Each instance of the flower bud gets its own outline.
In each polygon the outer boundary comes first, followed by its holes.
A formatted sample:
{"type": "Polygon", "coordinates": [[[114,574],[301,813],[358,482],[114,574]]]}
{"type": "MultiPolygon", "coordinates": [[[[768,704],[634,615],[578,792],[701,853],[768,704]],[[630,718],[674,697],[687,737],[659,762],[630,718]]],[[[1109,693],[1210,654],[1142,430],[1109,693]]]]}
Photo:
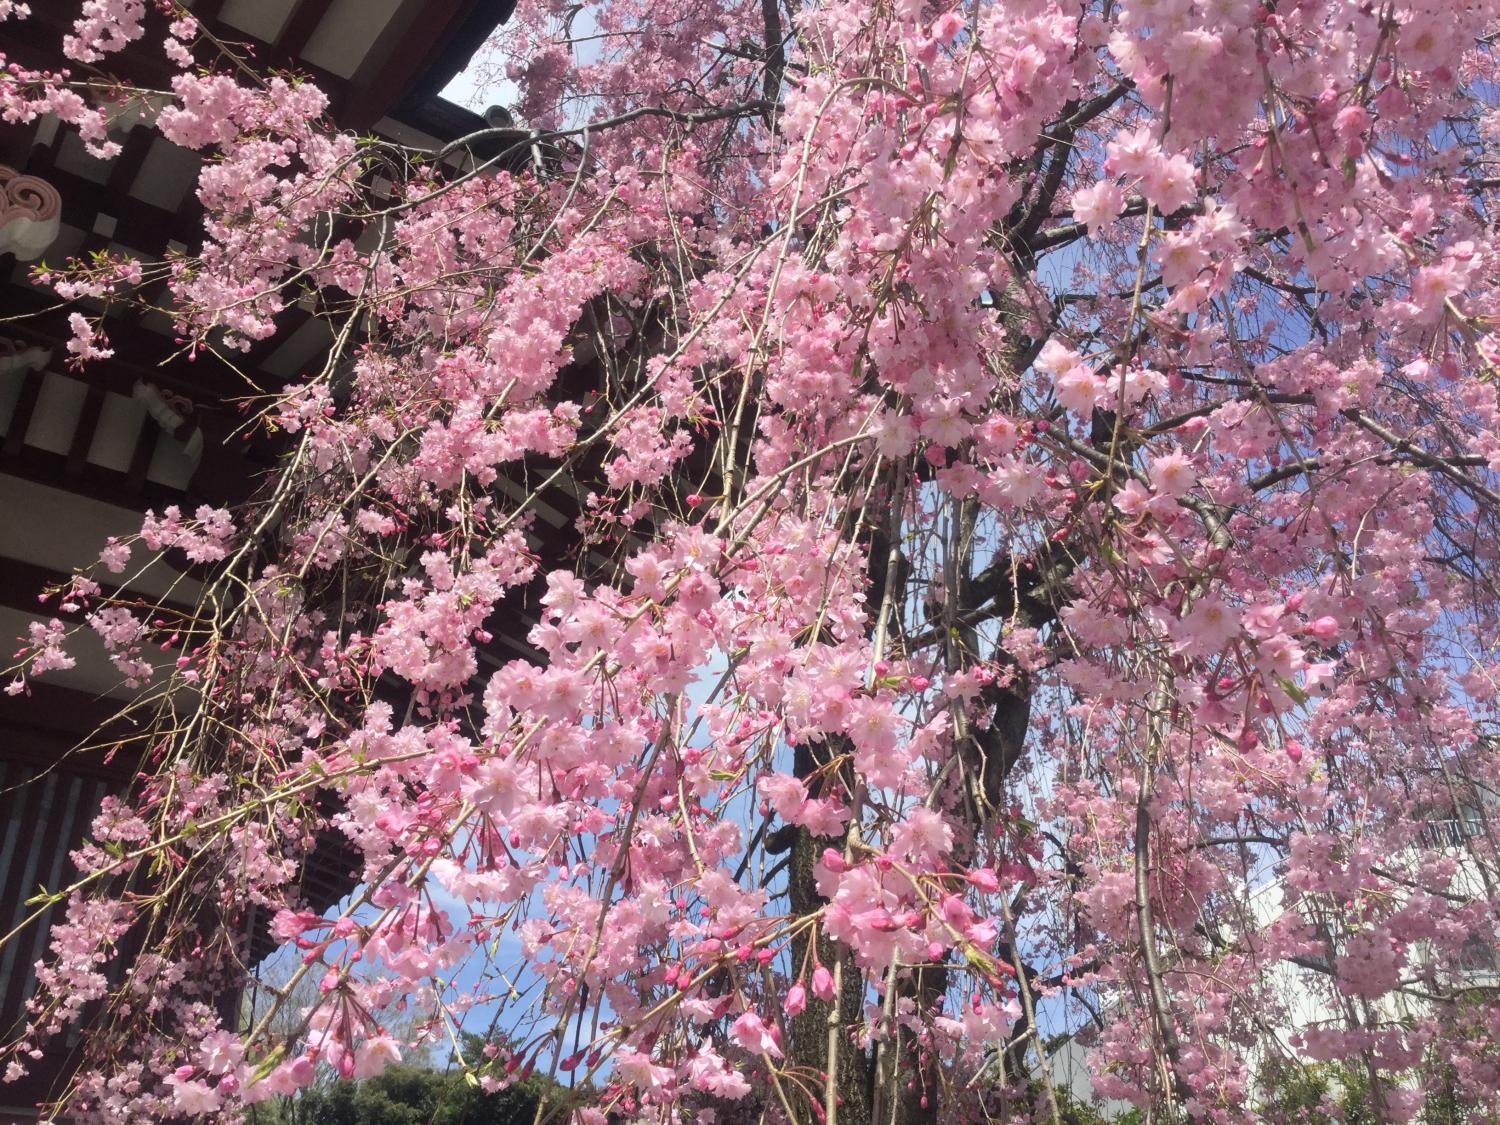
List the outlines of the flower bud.
{"type": "Polygon", "coordinates": [[[799,983],[792,986],[785,998],[785,1010],[788,1015],[795,1017],[805,1010],[807,1001],[806,991],[803,985],[799,983]]]}
{"type": "Polygon", "coordinates": [[[815,968],[812,979],[812,993],[821,1000],[828,1001],[834,997],[834,984],[832,975],[826,967],[820,965],[815,968]]]}

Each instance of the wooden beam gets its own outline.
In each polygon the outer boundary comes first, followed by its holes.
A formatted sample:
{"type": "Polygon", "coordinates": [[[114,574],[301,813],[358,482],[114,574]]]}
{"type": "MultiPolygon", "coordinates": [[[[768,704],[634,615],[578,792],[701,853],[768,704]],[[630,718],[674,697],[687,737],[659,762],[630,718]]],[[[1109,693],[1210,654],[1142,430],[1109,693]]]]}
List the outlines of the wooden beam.
{"type": "MultiPolygon", "coordinates": [[[[258,486],[263,470],[271,466],[278,447],[271,447],[268,460],[261,443],[244,441],[233,433],[244,419],[230,400],[250,393],[234,371],[211,357],[201,358],[192,366],[171,342],[148,331],[120,331],[109,339],[118,355],[88,364],[80,375],[53,374],[130,396],[137,381],[145,380],[168,392],[185,396],[195,404],[191,419],[204,434],[203,454],[186,492],[179,492],[145,479],[156,448],[157,423],[147,418],[127,469],[122,473],[85,463],[70,475],[66,458],[22,446],[34,407],[24,384],[11,430],[0,450],[11,455],[0,462],[0,470],[72,491],[91,493],[94,489],[124,507],[135,508],[166,503],[205,502],[221,505],[242,501],[258,486]],[[160,355],[168,366],[153,366],[160,355]]],[[[59,308],[33,288],[0,287],[0,303],[22,312],[42,305],[43,313],[11,324],[8,330],[12,336],[55,349],[54,368],[59,367],[67,335],[66,308],[59,308]]],[[[267,388],[281,383],[264,373],[258,377],[267,388]]],[[[40,394],[42,372],[32,372],[37,378],[33,397],[40,394]]],[[[191,432],[186,428],[174,436],[185,441],[191,432]]]]}
{"type": "Polygon", "coordinates": [[[120,155],[113,160],[105,187],[111,192],[128,195],[149,154],[155,135],[154,127],[136,124],[128,133],[120,155]]]}
{"type": "Polygon", "coordinates": [[[196,474],[188,492],[183,492],[149,480],[138,486],[132,485],[125,473],[86,462],[76,477],[66,474],[66,456],[24,445],[17,454],[0,459],[0,472],[111,504],[128,510],[141,511],[146,507],[160,509],[168,504],[187,505],[212,499],[198,492],[196,474]]]}
{"type": "Polygon", "coordinates": [[[23,447],[25,435],[30,426],[46,375],[45,370],[31,369],[24,376],[23,386],[10,420],[0,452],[7,458],[13,458],[19,455],[23,447]]]}
{"type": "MultiPolygon", "coordinates": [[[[61,61],[61,37],[72,32],[72,15],[65,6],[50,1],[32,5],[33,18],[23,21],[0,24],[0,49],[8,58],[37,69],[55,69],[61,61]]],[[[232,49],[237,45],[245,49],[250,64],[258,71],[274,70],[295,71],[312,80],[332,101],[346,95],[351,84],[345,79],[217,19],[217,11],[210,17],[206,8],[199,18],[205,29],[232,49]]],[[[183,72],[157,49],[156,42],[150,35],[110,55],[99,70],[147,89],[169,90],[172,79],[183,72]]],[[[209,62],[208,51],[200,49],[199,58],[209,62]]],[[[76,65],[75,71],[94,70],[76,65]]]]}
{"type": "MultiPolygon", "coordinates": [[[[24,167],[17,170],[43,178],[59,191],[62,201],[61,222],[87,232],[93,232],[96,218],[103,214],[116,220],[115,240],[126,246],[160,257],[165,255],[168,242],[181,234],[182,211],[167,210],[55,166],[45,146],[36,146],[24,167]]],[[[59,129],[58,135],[62,137],[66,131],[59,129]]]]}
{"type": "Polygon", "coordinates": [[[400,101],[418,75],[431,65],[442,44],[454,34],[461,19],[477,6],[474,0],[405,0],[374,42],[352,78],[349,90],[336,106],[335,118],[357,131],[367,131],[400,101]]]}
{"type": "MultiPolygon", "coordinates": [[[[300,302],[287,305],[272,318],[275,329],[273,334],[252,344],[247,352],[243,353],[243,367],[248,371],[260,373],[263,365],[280,346],[286,343],[293,334],[312,318],[312,314],[300,302]]],[[[270,389],[281,385],[282,379],[264,373],[263,387],[270,389]]]]}
{"type": "MultiPolygon", "coordinates": [[[[329,0],[301,0],[276,43],[268,43],[220,20],[224,0],[198,0],[191,11],[207,31],[231,47],[242,46],[255,69],[294,71],[305,75],[329,96],[331,115],[338,124],[360,131],[370,127],[420,85],[424,94],[435,93],[457,72],[488,35],[511,15],[516,0],[407,0],[380,33],[351,81],[299,57],[322,17],[329,0]]],[[[53,69],[59,64],[62,35],[71,33],[71,14],[63,5],[48,3],[34,4],[32,19],[0,25],[0,50],[8,59],[34,69],[53,69]]],[[[149,37],[110,55],[101,70],[147,89],[166,90],[181,71],[156,49],[149,37]]],[[[209,62],[207,50],[200,50],[199,57],[209,62]]]]}
{"type": "MultiPolygon", "coordinates": [[[[0,605],[25,613],[48,617],[59,616],[78,624],[82,619],[77,615],[62,613],[55,600],[39,601],[44,590],[68,584],[72,579],[72,573],[22,560],[0,556],[0,605]]],[[[103,578],[95,577],[101,597],[125,601],[144,600],[153,603],[161,600],[156,596],[126,589],[103,578]]],[[[179,592],[162,603],[186,611],[192,608],[192,600],[179,592]]],[[[175,576],[175,572],[168,566],[167,571],[175,576]]]]}
{"type": "MultiPolygon", "coordinates": [[[[71,441],[65,465],[65,472],[69,477],[76,478],[80,476],[98,431],[98,425],[105,399],[106,391],[96,383],[91,383],[86,391],[84,404],[71,441]]],[[[154,425],[149,416],[142,426],[154,425]]]]}
{"type": "Polygon", "coordinates": [[[150,465],[153,459],[161,431],[158,427],[143,425],[138,435],[126,477],[126,489],[138,496],[146,483],[150,465]]]}
{"type": "Polygon", "coordinates": [[[332,4],[332,0],[299,0],[277,38],[275,46],[287,56],[298,59],[311,37],[327,14],[332,4]]]}
{"type": "Polygon", "coordinates": [[[21,560],[0,556],[0,606],[39,616],[51,616],[57,614],[57,607],[53,601],[44,602],[40,600],[44,591],[49,587],[69,581],[71,576],[60,571],[21,560]]]}
{"type": "Polygon", "coordinates": [[[426,58],[418,60],[413,77],[405,88],[404,97],[418,103],[434,98],[469,62],[473,55],[495,31],[509,19],[516,5],[516,0],[471,0],[447,30],[441,40],[426,58]]]}
{"type": "MultiPolygon", "coordinates": [[[[0,457],[0,472],[110,503],[135,512],[175,504],[189,509],[205,502],[213,506],[231,506],[247,500],[274,462],[274,449],[270,462],[252,460],[253,445],[230,434],[236,420],[222,414],[205,414],[197,419],[204,440],[201,458],[186,487],[180,490],[145,478],[157,444],[139,438],[131,465],[124,472],[85,461],[70,473],[67,456],[20,443],[16,454],[0,457]]],[[[158,423],[147,417],[142,428],[160,434],[158,423]]]]}
{"type": "MultiPolygon", "coordinates": [[[[97,730],[111,728],[125,704],[121,700],[42,681],[32,681],[27,694],[10,696],[0,692],[0,729],[13,731],[24,728],[41,732],[54,732],[57,736],[56,749],[66,751],[97,730]]],[[[8,743],[0,754],[12,759],[8,743]]],[[[54,756],[45,760],[55,762],[54,756]]]]}
{"type": "MultiPolygon", "coordinates": [[[[105,324],[114,356],[87,364],[78,378],[130,396],[136,381],[143,379],[200,403],[217,403],[228,397],[247,394],[250,390],[233,371],[210,355],[192,362],[176,342],[133,324],[105,324]]],[[[71,336],[67,320],[76,308],[34,286],[0,286],[0,303],[14,319],[7,324],[5,334],[54,350],[53,368],[61,368],[67,359],[66,345],[71,336]]]]}
{"type": "Polygon", "coordinates": [[[24,164],[36,143],[35,139],[43,119],[39,117],[31,122],[25,124],[0,122],[0,162],[14,167],[24,164]]]}

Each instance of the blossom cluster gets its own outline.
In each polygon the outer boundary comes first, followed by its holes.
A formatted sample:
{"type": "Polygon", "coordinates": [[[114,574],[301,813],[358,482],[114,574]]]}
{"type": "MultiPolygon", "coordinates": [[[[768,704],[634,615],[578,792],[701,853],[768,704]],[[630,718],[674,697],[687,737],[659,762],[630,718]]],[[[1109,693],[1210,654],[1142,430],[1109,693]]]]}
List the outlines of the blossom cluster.
{"type": "MultiPolygon", "coordinates": [[[[590,1079],[599,1096],[577,1119],[703,1120],[735,1103],[790,1120],[1057,1119],[1054,1080],[1027,1043],[1081,1030],[1094,1093],[1201,1121],[1254,1121],[1271,1054],[1355,1062],[1385,1119],[1411,1120],[1440,1081],[1477,1104],[1500,1088],[1500,1004],[1467,988],[1473,952],[1500,942],[1495,836],[1500,420],[1494,238],[1497,4],[1014,0],[951,9],[923,3],[592,0],[586,18],[528,3],[489,51],[548,157],[525,171],[454,165],[333,130],[313,83],[187,65],[203,47],[190,18],[91,1],[62,51],[82,63],[159,32],[179,69],[156,120],[166,140],[203,153],[203,244],[170,264],[171,314],[188,347],[247,347],[311,292],[334,333],[326,364],[266,393],[255,420],[286,452],[246,509],[148,512],[137,538],[104,544],[101,567],[120,573],[139,547],[205,575],[198,609],[156,612],[81,590],[72,603],[127,677],[161,702],[138,790],[96,820],[14,1067],[107,994],[153,1022],[129,1044],[93,1031],[69,1112],[108,1121],[228,1114],[333,1073],[369,1077],[404,1056],[391,1016],[419,1008],[418,1041],[485,1012],[511,1079],[538,1070],[590,1079]],[[209,999],[244,979],[235,940],[252,907],[318,994],[289,1035],[224,1025],[209,999]],[[358,887],[339,906],[314,910],[296,879],[331,837],[353,857],[358,887]],[[150,955],[129,957],[120,938],[134,924],[151,932],[150,955]]],[[[0,96],[8,120],[52,112],[101,142],[100,108],[61,77],[8,70],[0,96]]],[[[34,625],[20,660],[28,677],[69,666],[62,618],[34,625]]],[[[46,276],[65,295],[126,300],[82,267],[46,276]]],[[[80,313],[71,350],[86,366],[108,347],[80,313]]]]}

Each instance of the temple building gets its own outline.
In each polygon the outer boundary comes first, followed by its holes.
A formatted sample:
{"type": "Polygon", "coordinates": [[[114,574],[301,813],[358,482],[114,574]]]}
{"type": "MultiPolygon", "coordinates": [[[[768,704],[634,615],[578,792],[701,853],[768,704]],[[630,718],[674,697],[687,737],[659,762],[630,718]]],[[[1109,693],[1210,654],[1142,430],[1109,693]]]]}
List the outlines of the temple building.
{"type": "MultiPolygon", "coordinates": [[[[0,638],[8,642],[55,615],[56,605],[38,605],[37,593],[95,561],[107,536],[135,533],[146,508],[220,506],[245,498],[277,450],[235,434],[243,417],[230,400],[251,391],[244,378],[209,355],[192,362],[177,344],[167,316],[110,315],[103,326],[114,354],[78,373],[67,366],[68,308],[29,278],[37,263],[117,249],[149,262],[198,248],[203,212],[195,194],[200,159],[143,124],[122,120],[112,137],[123,150],[110,162],[90,157],[75,129],[45,118],[28,126],[0,125],[0,638]]],[[[406,144],[433,148],[485,127],[484,118],[439,96],[488,36],[509,17],[515,0],[197,0],[188,6],[213,36],[249,51],[259,67],[307,74],[329,95],[335,125],[406,144]]],[[[0,695],[0,933],[22,926],[36,908],[25,904],[39,889],[65,887],[71,875],[68,853],[82,837],[103,795],[128,784],[135,771],[128,755],[74,749],[111,721],[134,694],[100,649],[79,654],[76,668],[46,674],[24,695],[0,695]]],[[[315,308],[297,303],[279,315],[276,334],[237,359],[253,386],[270,391],[316,367],[331,335],[315,308]]],[[[26,67],[56,70],[75,7],[43,1],[29,20],[0,22],[0,54],[26,67]]],[[[14,1030],[35,983],[32,966],[47,953],[47,914],[0,950],[0,1026],[14,1030]]],[[[0,1087],[0,1122],[29,1120],[67,1065],[65,1043],[23,1082],[0,1087]]],[[[154,46],[137,42],[104,62],[107,73],[146,88],[165,88],[174,71],[154,46]]],[[[309,901],[327,906],[349,890],[352,874],[335,847],[302,874],[309,901]]],[[[158,562],[131,583],[130,591],[192,603],[197,581],[158,562]]]]}

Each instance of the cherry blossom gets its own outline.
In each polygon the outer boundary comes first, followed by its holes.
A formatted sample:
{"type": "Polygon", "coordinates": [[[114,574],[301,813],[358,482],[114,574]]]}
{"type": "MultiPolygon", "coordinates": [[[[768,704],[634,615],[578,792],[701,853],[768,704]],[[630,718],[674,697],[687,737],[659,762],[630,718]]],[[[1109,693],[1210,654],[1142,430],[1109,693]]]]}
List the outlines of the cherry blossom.
{"type": "MultiPolygon", "coordinates": [[[[73,262],[34,275],[69,305],[72,357],[85,377],[111,348],[101,327],[157,307],[200,362],[276,337],[279,312],[309,297],[335,340],[329,355],[247,403],[247,424],[279,445],[275,470],[244,506],[167,506],[100,547],[99,565],[46,592],[5,680],[14,695],[103,645],[122,681],[141,686],[139,780],[102,809],[74,856],[80,879],[42,894],[58,915],[28,1027],[4,1055],[12,1078],[76,1026],[84,1062],[58,1113],[99,1122],[226,1116],[334,1073],[366,1078],[401,1060],[395,1017],[416,1010],[419,1045],[482,1021],[504,1033],[512,1074],[577,1075],[599,1095],[576,1119],[694,1120],[729,1111],[792,1121],[1059,1120],[1064,1089],[1031,1044],[1070,1039],[1093,1090],[1158,1119],[1253,1122],[1268,1103],[1267,1060],[1345,1065],[1384,1119],[1410,1119],[1443,1091],[1476,1106],[1494,1100],[1499,1009],[1468,967],[1500,941],[1495,839],[1500,421],[1495,243],[1496,3],[896,3],[522,3],[476,66],[513,82],[538,163],[459,162],[340,131],[316,82],[256,70],[174,4],[89,0],[45,73],[6,64],[0,111],[12,123],[54,115],[107,156],[112,66],[149,47],[167,55],[155,129],[201,155],[202,239],[171,263],[73,262]],[[247,983],[238,937],[253,920],[281,943],[317,1000],[305,1013],[272,996],[249,1028],[223,1021],[223,997],[247,983]],[[202,579],[196,606],[151,599],[105,580],[160,557],[202,579]],[[331,838],[352,857],[354,890],[326,910],[299,889],[331,838]]],[[[480,1060],[458,1059],[478,1084],[503,1082],[480,1060]]]]}

